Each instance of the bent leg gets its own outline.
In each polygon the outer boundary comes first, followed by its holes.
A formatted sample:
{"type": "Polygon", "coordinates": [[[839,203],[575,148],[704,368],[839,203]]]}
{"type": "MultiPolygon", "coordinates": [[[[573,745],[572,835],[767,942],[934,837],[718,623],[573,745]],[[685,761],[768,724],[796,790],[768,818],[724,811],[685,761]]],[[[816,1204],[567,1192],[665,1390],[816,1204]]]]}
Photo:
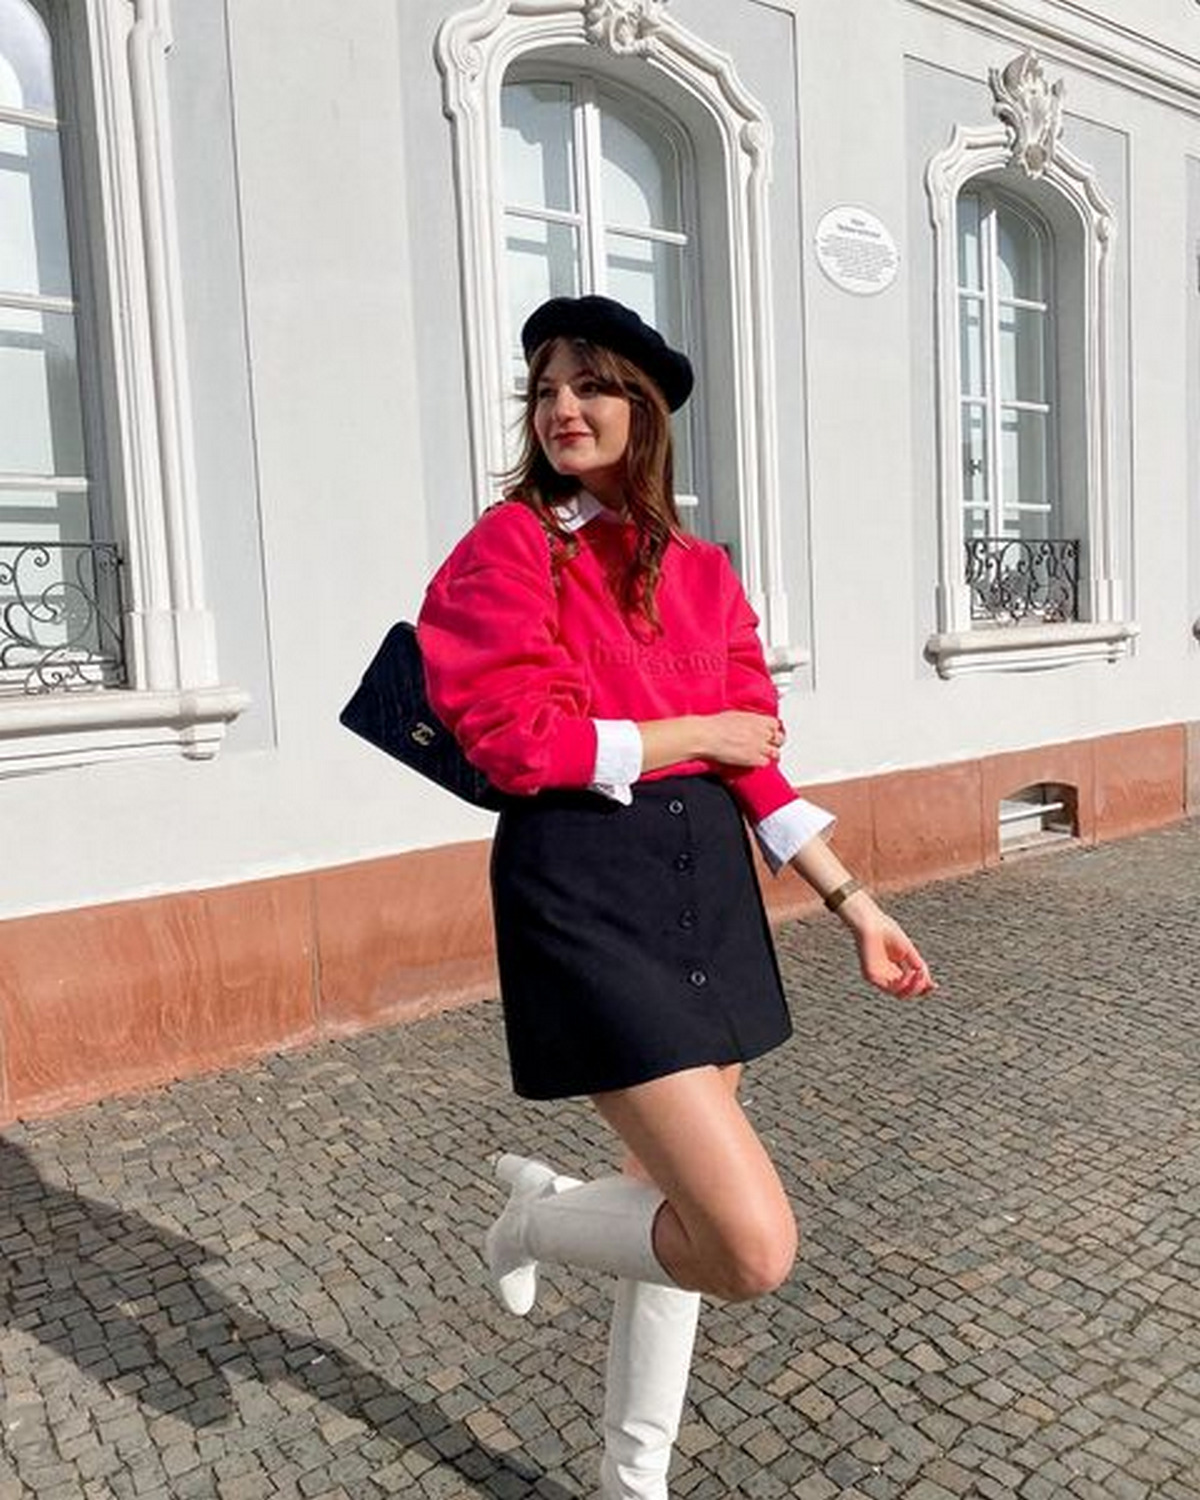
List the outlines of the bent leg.
{"type": "MultiPolygon", "coordinates": [[[[604,1452],[600,1472],[600,1493],[604,1500],[667,1500],[667,1475],[684,1408],[700,1304],[700,1293],[621,1278],[616,1283],[607,1357],[604,1416],[604,1452]]],[[[621,1168],[625,1175],[652,1185],[650,1173],[628,1149],[621,1168]]],[[[722,1081],[730,1096],[736,1096],[742,1066],[732,1065],[720,1070],[722,1081]]]]}
{"type": "MultiPolygon", "coordinates": [[[[623,1150],[621,1166],[622,1172],[640,1181],[649,1182],[653,1180],[649,1172],[632,1151],[622,1141],[623,1150]]],[[[738,1097],[744,1069],[741,1063],[718,1066],[717,1072],[722,1082],[733,1098],[738,1097]]]]}
{"type": "Polygon", "coordinates": [[[654,1252],[677,1284],[730,1300],[744,1300],[774,1289],[789,1275],[798,1244],[795,1220],[775,1168],[733,1093],[736,1083],[714,1066],[687,1070],[628,1089],[592,1096],[595,1106],[620,1137],[635,1162],[666,1198],[654,1227],[654,1252]]]}

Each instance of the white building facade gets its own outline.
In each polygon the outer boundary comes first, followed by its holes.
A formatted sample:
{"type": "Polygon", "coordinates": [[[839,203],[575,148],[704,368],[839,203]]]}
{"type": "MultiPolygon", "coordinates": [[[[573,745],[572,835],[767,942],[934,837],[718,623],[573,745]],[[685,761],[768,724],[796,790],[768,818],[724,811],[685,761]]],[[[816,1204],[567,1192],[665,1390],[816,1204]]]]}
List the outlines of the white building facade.
{"type": "MultiPolygon", "coordinates": [[[[839,816],[837,842],[849,865],[883,888],[990,864],[1021,843],[1107,838],[1185,817],[1200,804],[1200,4],[1182,0],[287,0],[0,0],[0,1121],[483,995],[493,988],[486,876],[490,822],[351,739],[336,716],[386,626],[417,611],[425,579],[494,493],[511,451],[521,320],[546,295],[601,291],[632,304],[694,355],[701,379],[676,433],[686,524],[727,546],[758,612],[790,732],[786,770],[839,816]]],[[[788,876],[771,893],[781,914],[803,899],[788,876]]]]}

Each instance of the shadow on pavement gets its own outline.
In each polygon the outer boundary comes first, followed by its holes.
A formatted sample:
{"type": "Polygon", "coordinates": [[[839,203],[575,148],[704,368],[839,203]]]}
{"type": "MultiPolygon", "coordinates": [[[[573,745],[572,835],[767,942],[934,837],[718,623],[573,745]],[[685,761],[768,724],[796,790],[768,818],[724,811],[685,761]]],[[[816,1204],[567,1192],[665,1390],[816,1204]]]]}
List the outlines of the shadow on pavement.
{"type": "Polygon", "coordinates": [[[326,1341],[274,1325],[216,1288],[197,1268],[220,1258],[202,1245],[113,1206],[46,1183],[23,1148],[0,1138],[0,1327],[21,1331],[75,1364],[87,1376],[157,1412],[169,1413],[197,1429],[212,1428],[237,1416],[229,1376],[268,1385],[283,1382],[360,1421],[391,1442],[418,1451],[460,1475],[476,1493],[504,1500],[534,1492],[542,1500],[573,1500],[573,1495],[525,1460],[489,1448],[463,1423],[448,1417],[435,1403],[417,1401],[326,1341]]]}

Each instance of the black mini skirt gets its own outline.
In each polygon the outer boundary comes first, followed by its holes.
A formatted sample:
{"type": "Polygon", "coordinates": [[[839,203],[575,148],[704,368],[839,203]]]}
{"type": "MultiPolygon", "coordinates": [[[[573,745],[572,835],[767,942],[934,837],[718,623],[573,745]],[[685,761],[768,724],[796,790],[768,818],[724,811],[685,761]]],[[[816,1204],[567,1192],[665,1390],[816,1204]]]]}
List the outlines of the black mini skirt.
{"type": "Polygon", "coordinates": [[[747,1061],[787,1040],[791,1024],[741,813],[717,777],[689,776],[639,783],[629,807],[589,792],[551,792],[510,802],[502,811],[493,847],[491,871],[502,1001],[514,1089],[528,1099],[562,1098],[624,1088],[688,1068],[747,1061]]]}

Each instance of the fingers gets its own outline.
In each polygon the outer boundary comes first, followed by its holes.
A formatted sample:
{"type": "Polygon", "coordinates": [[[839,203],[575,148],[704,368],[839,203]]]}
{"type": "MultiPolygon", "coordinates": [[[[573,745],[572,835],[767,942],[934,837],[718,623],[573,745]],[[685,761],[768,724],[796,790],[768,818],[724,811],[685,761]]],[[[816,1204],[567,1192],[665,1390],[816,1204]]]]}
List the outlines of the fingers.
{"type": "Polygon", "coordinates": [[[875,987],[895,998],[906,999],[930,992],[937,987],[926,971],[921,968],[906,968],[891,964],[886,970],[869,973],[868,977],[875,987]]]}
{"type": "Polygon", "coordinates": [[[937,988],[927,964],[915,946],[910,943],[905,957],[905,961],[913,978],[913,983],[908,993],[921,994],[931,992],[937,988]]]}
{"type": "Polygon", "coordinates": [[[915,945],[899,928],[890,923],[875,935],[876,941],[867,945],[863,955],[863,972],[868,981],[878,989],[896,998],[905,999],[932,992],[938,988],[924,960],[915,945]]]}
{"type": "Polygon", "coordinates": [[[911,947],[901,953],[892,955],[882,988],[897,998],[908,998],[930,992],[936,988],[927,966],[915,948],[911,947]]]}
{"type": "Polygon", "coordinates": [[[897,967],[899,987],[896,992],[905,997],[915,993],[925,993],[934,985],[926,964],[916,947],[906,936],[901,935],[902,941],[897,950],[892,953],[893,962],[897,967]]]}
{"type": "Polygon", "coordinates": [[[914,953],[915,962],[910,965],[905,965],[900,968],[895,986],[891,992],[899,998],[909,998],[931,992],[937,988],[924,961],[914,953]]]}
{"type": "Polygon", "coordinates": [[[749,767],[762,767],[779,761],[787,734],[778,718],[754,712],[741,710],[727,710],[713,717],[720,721],[719,752],[714,758],[731,765],[749,767]]]}

